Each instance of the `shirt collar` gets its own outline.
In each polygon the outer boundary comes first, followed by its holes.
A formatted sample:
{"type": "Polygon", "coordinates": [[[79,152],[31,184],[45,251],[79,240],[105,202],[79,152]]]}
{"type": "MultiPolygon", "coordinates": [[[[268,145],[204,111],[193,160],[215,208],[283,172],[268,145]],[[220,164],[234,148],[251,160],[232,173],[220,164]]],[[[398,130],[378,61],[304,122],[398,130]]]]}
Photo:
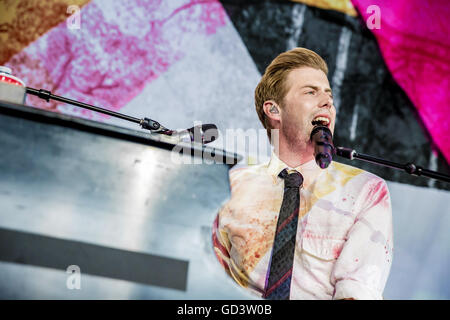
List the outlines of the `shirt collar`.
{"type": "Polygon", "coordinates": [[[323,170],[316,164],[314,159],[311,160],[294,168],[290,167],[281,160],[278,157],[273,151],[267,168],[268,172],[272,177],[274,185],[280,179],[278,176],[281,171],[286,168],[289,170],[295,170],[301,173],[304,179],[303,187],[306,187],[314,181],[321,172],[323,170]]]}

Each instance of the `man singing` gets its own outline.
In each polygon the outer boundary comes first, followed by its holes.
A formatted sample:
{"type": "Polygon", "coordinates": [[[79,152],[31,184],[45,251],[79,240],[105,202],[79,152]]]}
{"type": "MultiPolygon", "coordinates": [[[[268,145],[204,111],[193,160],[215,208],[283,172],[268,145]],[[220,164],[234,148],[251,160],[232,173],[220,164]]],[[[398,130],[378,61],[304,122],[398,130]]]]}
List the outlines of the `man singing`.
{"type": "Polygon", "coordinates": [[[324,60],[314,52],[304,48],[295,48],[276,57],[267,68],[255,91],[255,105],[258,116],[266,130],[274,148],[269,162],[265,164],[230,170],[231,198],[221,209],[216,219],[213,230],[214,249],[219,260],[229,274],[241,286],[266,299],[381,299],[391,266],[393,249],[392,217],[389,191],[384,180],[363,170],[333,161],[326,169],[321,169],[314,160],[314,146],[310,139],[311,132],[316,124],[326,126],[334,133],[336,113],[331,89],[327,77],[328,69],[324,60]]]}

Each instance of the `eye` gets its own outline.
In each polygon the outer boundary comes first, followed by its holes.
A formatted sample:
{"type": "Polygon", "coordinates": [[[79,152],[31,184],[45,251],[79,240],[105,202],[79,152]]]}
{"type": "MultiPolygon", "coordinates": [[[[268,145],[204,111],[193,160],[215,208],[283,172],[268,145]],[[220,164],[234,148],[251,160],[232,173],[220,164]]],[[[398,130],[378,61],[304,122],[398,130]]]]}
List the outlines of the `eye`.
{"type": "Polygon", "coordinates": [[[309,91],[307,92],[305,93],[307,94],[315,94],[315,91],[309,91]]]}

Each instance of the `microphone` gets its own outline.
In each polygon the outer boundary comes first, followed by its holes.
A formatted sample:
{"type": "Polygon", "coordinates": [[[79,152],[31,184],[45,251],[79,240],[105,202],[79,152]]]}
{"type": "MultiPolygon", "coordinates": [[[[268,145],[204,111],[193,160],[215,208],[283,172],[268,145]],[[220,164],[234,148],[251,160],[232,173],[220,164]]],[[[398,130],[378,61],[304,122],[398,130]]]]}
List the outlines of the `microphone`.
{"type": "Polygon", "coordinates": [[[328,127],[320,125],[316,125],[313,129],[311,133],[310,138],[314,145],[314,152],[315,160],[319,167],[323,169],[327,168],[332,161],[332,156],[336,154],[336,150],[333,144],[332,139],[332,134],[328,127]]]}
{"type": "Polygon", "coordinates": [[[177,131],[169,130],[158,132],[158,134],[162,134],[171,138],[167,139],[163,139],[175,144],[182,142],[191,142],[205,144],[212,142],[216,140],[219,134],[216,125],[212,124],[205,124],[192,127],[188,129],[177,131]]]}

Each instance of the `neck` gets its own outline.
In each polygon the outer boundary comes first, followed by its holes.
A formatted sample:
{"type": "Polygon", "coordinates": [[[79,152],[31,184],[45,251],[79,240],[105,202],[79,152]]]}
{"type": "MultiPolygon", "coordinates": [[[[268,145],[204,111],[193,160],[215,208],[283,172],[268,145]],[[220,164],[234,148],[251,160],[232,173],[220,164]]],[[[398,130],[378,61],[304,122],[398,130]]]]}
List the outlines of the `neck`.
{"type": "Polygon", "coordinates": [[[301,165],[314,159],[314,151],[313,147],[311,143],[300,144],[296,146],[290,145],[280,137],[280,142],[278,150],[275,147],[274,151],[280,160],[282,161],[290,167],[295,168],[301,165]]]}

